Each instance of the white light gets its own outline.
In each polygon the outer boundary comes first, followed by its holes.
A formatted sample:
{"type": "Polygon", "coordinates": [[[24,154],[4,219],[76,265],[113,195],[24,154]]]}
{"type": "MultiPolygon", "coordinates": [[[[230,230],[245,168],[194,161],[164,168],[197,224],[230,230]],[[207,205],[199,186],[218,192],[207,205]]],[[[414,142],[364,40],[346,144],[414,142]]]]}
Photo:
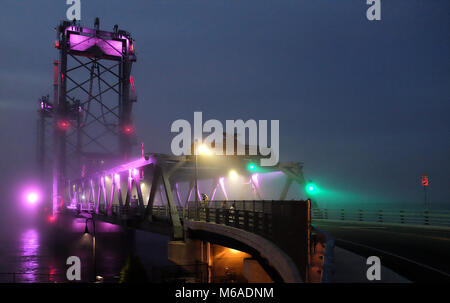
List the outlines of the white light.
{"type": "Polygon", "coordinates": [[[236,171],[234,170],[230,170],[229,173],[229,177],[232,179],[237,179],[238,177],[238,175],[236,171]]]}
{"type": "Polygon", "coordinates": [[[29,193],[27,196],[27,200],[30,204],[34,204],[36,203],[38,199],[38,195],[36,193],[32,192],[33,193],[29,193]]]}
{"type": "Polygon", "coordinates": [[[197,154],[202,155],[212,155],[212,151],[204,144],[202,144],[198,146],[197,150],[197,154]]]}

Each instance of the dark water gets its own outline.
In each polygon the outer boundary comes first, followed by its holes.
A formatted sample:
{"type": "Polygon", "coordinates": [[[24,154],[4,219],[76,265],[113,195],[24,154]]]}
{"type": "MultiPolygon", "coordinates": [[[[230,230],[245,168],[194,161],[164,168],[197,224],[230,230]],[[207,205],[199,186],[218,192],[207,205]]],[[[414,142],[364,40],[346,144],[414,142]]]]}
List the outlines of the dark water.
{"type": "MultiPolygon", "coordinates": [[[[66,261],[69,256],[78,256],[81,261],[81,282],[92,282],[94,275],[92,235],[84,235],[85,225],[85,219],[75,218],[68,216],[59,216],[56,222],[41,221],[37,220],[28,224],[21,224],[5,227],[10,229],[2,231],[0,238],[0,282],[67,282],[66,271],[70,265],[66,265],[66,261]]],[[[167,256],[167,244],[170,239],[166,236],[128,229],[119,226],[97,221],[96,226],[96,273],[104,278],[104,282],[118,282],[121,270],[126,263],[127,257],[132,254],[138,256],[150,280],[152,267],[170,265],[167,256]]],[[[90,221],[88,226],[92,234],[92,226],[90,221]]]]}

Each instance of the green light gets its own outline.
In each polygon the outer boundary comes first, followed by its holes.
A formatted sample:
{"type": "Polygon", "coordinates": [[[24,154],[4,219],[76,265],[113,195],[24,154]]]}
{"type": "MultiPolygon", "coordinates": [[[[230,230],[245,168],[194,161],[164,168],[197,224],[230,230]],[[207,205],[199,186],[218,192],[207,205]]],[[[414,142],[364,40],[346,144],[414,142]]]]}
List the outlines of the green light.
{"type": "Polygon", "coordinates": [[[317,192],[317,188],[316,187],[313,183],[310,183],[306,185],[306,190],[310,193],[312,194],[313,193],[317,192]]]}
{"type": "Polygon", "coordinates": [[[249,169],[247,170],[254,171],[256,169],[256,165],[252,163],[249,163],[247,168],[249,169]]]}

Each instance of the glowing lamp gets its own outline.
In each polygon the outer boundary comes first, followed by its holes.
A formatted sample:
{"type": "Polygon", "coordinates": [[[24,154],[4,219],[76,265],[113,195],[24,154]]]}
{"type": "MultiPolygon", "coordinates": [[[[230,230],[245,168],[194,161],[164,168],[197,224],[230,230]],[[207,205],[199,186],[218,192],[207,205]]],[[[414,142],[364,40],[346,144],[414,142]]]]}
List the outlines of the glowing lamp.
{"type": "Polygon", "coordinates": [[[31,204],[36,204],[37,200],[38,202],[38,198],[39,198],[37,193],[35,192],[32,192],[28,193],[26,198],[28,203],[31,204]]]}
{"type": "Polygon", "coordinates": [[[58,125],[57,123],[59,129],[65,131],[70,128],[70,123],[68,121],[64,120],[62,120],[58,121],[58,125]]]}
{"type": "Polygon", "coordinates": [[[212,153],[212,152],[205,144],[201,144],[200,146],[199,144],[197,151],[199,155],[211,155],[212,153]]]}
{"type": "Polygon", "coordinates": [[[238,177],[238,175],[236,171],[234,170],[230,170],[229,173],[229,177],[232,179],[237,179],[238,177]]]}
{"type": "Polygon", "coordinates": [[[129,125],[127,125],[123,127],[123,132],[127,135],[129,135],[133,133],[134,131],[134,130],[133,126],[129,125]]]}
{"type": "Polygon", "coordinates": [[[316,188],[315,184],[311,183],[308,183],[306,186],[306,190],[310,193],[312,194],[317,192],[317,186],[316,188]]]}
{"type": "Polygon", "coordinates": [[[247,167],[249,171],[255,171],[256,169],[256,165],[253,163],[249,163],[247,167]]]}

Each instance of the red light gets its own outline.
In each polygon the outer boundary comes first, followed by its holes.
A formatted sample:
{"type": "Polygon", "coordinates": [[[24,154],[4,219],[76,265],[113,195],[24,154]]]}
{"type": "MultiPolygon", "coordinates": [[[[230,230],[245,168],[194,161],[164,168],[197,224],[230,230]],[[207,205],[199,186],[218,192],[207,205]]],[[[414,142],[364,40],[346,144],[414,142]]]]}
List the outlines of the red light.
{"type": "Polygon", "coordinates": [[[123,132],[128,135],[133,133],[134,132],[134,128],[131,126],[126,126],[123,128],[123,132]]]}
{"type": "Polygon", "coordinates": [[[134,52],[134,47],[132,43],[130,46],[130,50],[133,54],[134,52]]]}
{"type": "Polygon", "coordinates": [[[62,120],[58,122],[58,127],[62,130],[64,131],[68,129],[69,127],[70,129],[70,124],[69,122],[65,120],[62,120]]]}
{"type": "Polygon", "coordinates": [[[54,220],[57,219],[53,216],[49,216],[48,218],[48,222],[52,223],[56,221],[54,220]]]}
{"type": "Polygon", "coordinates": [[[58,48],[58,50],[60,46],[59,41],[60,40],[55,40],[55,48],[58,48]]]}
{"type": "Polygon", "coordinates": [[[423,175],[422,177],[421,184],[422,182],[422,186],[428,186],[429,184],[429,180],[427,175],[423,175]]]}

